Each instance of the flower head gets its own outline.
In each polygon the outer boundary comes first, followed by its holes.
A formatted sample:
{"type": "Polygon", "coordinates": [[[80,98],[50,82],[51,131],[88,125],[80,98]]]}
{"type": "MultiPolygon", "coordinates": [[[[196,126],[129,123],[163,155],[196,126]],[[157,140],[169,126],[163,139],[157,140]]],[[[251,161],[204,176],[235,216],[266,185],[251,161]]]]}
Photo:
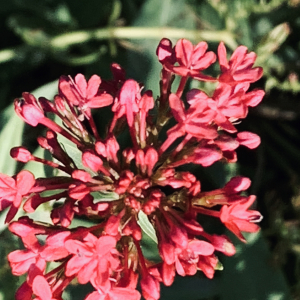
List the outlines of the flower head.
{"type": "Polygon", "coordinates": [[[234,124],[247,116],[249,107],[254,107],[261,101],[264,93],[261,89],[248,92],[250,84],[262,76],[261,68],[253,66],[256,55],[243,46],[238,47],[228,62],[224,43],[219,44],[218,55],[221,74],[215,78],[203,73],[216,61],[216,54],[208,50],[208,44],[203,41],[195,45],[185,39],[180,39],[174,47],[169,39],[162,39],[157,49],[158,58],[163,67],[158,98],[149,90],[144,91],[141,83],[127,78],[124,70],[117,64],[112,65],[113,80],[103,80],[95,74],[88,81],[81,73],[73,77],[62,76],[58,82],[59,92],[52,101],[42,97],[37,100],[31,93],[23,93],[23,99],[15,99],[15,112],[31,126],[44,125],[47,129],[44,136],[37,137],[38,144],[51,155],[53,159],[37,157],[24,147],[16,147],[11,150],[11,156],[18,161],[41,163],[56,170],[57,176],[36,179],[31,172],[24,170],[12,177],[0,173],[0,210],[10,207],[5,221],[9,223],[9,230],[22,239],[25,249],[11,252],[8,257],[13,273],[18,276],[26,274],[26,280],[16,293],[16,299],[60,300],[64,290],[75,277],[80,285],[90,283],[96,289],[84,299],[93,300],[140,299],[141,295],[137,289],[138,284],[145,300],[157,300],[160,296],[160,283],[170,286],[176,275],[190,276],[201,270],[208,278],[212,278],[218,265],[217,251],[229,256],[235,254],[235,249],[228,237],[206,232],[198,215],[206,215],[219,220],[244,242],[242,231],[255,232],[259,230],[257,223],[261,218],[260,212],[249,209],[256,197],[243,195],[250,185],[249,178],[235,176],[224,187],[209,191],[201,190],[201,178],[195,176],[204,172],[194,172],[196,166],[205,168],[219,161],[228,163],[237,161],[236,149],[241,145],[253,149],[259,145],[260,139],[256,134],[246,131],[240,133],[234,124]],[[19,210],[32,213],[45,203],[50,207],[50,223],[40,223],[26,216],[11,222],[19,210]],[[217,83],[216,89],[210,96],[198,89],[188,90],[188,78],[203,81],[213,81],[217,83]],[[104,108],[111,111],[112,117],[100,133],[91,110],[104,108]],[[150,240],[156,251],[156,256],[147,256],[142,246],[150,240]],[[92,219],[86,227],[76,226],[76,218],[92,219]],[[180,76],[179,84],[174,90],[174,76],[180,76]],[[69,141],[68,147],[60,139],[60,135],[69,141]],[[56,123],[57,118],[63,126],[56,123]]]}

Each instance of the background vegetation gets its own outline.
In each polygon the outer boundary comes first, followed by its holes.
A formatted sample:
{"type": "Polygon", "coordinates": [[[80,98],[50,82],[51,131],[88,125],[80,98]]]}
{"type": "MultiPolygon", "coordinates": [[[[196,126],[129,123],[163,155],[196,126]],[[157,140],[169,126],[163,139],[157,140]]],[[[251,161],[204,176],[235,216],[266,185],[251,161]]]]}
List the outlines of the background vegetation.
{"type": "MultiPolygon", "coordinates": [[[[248,245],[242,244],[233,237],[239,253],[232,258],[220,257],[225,270],[218,271],[214,280],[208,280],[200,273],[191,278],[178,278],[172,287],[163,289],[161,299],[216,300],[271,300],[300,299],[300,84],[299,80],[300,66],[300,0],[114,0],[110,1],[98,0],[18,0],[1,1],[0,9],[0,172],[12,175],[23,167],[15,163],[9,156],[9,148],[23,144],[33,150],[36,146],[34,139],[43,128],[30,129],[14,115],[11,103],[25,91],[33,91],[36,96],[52,97],[56,92],[59,75],[74,75],[80,72],[88,76],[98,74],[103,78],[110,78],[110,63],[117,62],[125,68],[128,76],[142,82],[157,95],[160,66],[155,55],[156,45],[163,36],[175,40],[186,37],[196,43],[203,39],[210,43],[210,49],[216,50],[219,42],[223,40],[230,52],[242,43],[258,54],[257,65],[264,67],[264,77],[255,85],[267,92],[262,104],[257,108],[251,110],[247,119],[242,122],[240,128],[258,133],[262,139],[262,144],[257,151],[238,150],[239,163],[228,167],[219,163],[213,166],[204,174],[200,173],[204,188],[221,187],[227,178],[238,173],[252,178],[251,194],[258,194],[257,208],[264,216],[261,233],[248,236],[248,245]]],[[[23,279],[11,276],[5,255],[21,246],[20,242],[8,232],[3,224],[4,216],[2,212],[0,219],[0,299],[14,299],[14,292],[23,279]]],[[[74,285],[65,295],[66,299],[81,300],[86,293],[85,288],[74,285]]],[[[29,169],[39,176],[43,176],[45,171],[40,165],[28,165],[29,169]]],[[[41,210],[36,218],[44,221],[45,213],[41,210]]],[[[104,117],[99,115],[98,122],[101,126],[104,117]]],[[[207,90],[209,86],[202,86],[207,90]]]]}

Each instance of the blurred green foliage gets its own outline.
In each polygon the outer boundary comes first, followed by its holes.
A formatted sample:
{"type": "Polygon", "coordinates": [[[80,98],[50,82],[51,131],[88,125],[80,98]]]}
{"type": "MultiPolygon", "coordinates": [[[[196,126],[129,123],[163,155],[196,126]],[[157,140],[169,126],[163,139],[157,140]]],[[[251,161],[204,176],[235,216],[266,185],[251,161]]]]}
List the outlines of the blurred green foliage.
{"type": "MultiPolygon", "coordinates": [[[[226,178],[238,172],[253,179],[251,192],[258,195],[258,208],[264,215],[261,235],[249,236],[249,245],[242,245],[235,240],[239,253],[233,258],[220,257],[225,269],[217,273],[215,279],[209,281],[201,273],[192,278],[178,278],[171,288],[163,288],[161,300],[190,299],[233,300],[237,299],[270,300],[300,299],[300,104],[299,100],[300,86],[299,78],[300,72],[300,0],[115,0],[111,1],[97,0],[12,0],[3,2],[0,8],[0,172],[11,174],[23,167],[9,158],[9,149],[14,146],[24,144],[32,150],[36,148],[35,136],[41,133],[41,128],[28,129],[13,113],[12,100],[25,91],[35,91],[35,96],[53,97],[57,90],[55,83],[44,85],[58,79],[60,75],[73,75],[80,72],[88,76],[97,73],[103,78],[110,78],[110,64],[118,61],[126,70],[128,76],[142,82],[157,95],[160,67],[155,55],[156,45],[163,36],[175,41],[180,38],[189,38],[195,43],[205,39],[215,51],[219,42],[223,40],[231,53],[238,45],[243,44],[258,54],[257,65],[264,67],[264,77],[254,86],[267,90],[265,100],[258,108],[251,110],[248,118],[239,125],[241,129],[254,131],[262,137],[262,145],[254,154],[244,150],[238,151],[239,163],[228,168],[218,163],[207,170],[202,184],[203,188],[222,186],[226,178]]],[[[3,224],[4,216],[3,212],[0,216],[0,299],[14,299],[13,293],[22,280],[12,277],[5,256],[20,246],[18,241],[8,232],[3,224]]],[[[66,299],[78,300],[84,298],[86,288],[75,286],[65,294],[66,299]]],[[[30,170],[43,177],[46,170],[36,165],[29,165],[30,170]]],[[[192,87],[200,87],[209,92],[212,87],[193,82],[192,87]]],[[[103,116],[97,115],[98,125],[103,124],[103,116]]],[[[44,211],[38,211],[38,218],[44,219],[44,211]]],[[[144,251],[152,252],[145,247],[144,251]]]]}

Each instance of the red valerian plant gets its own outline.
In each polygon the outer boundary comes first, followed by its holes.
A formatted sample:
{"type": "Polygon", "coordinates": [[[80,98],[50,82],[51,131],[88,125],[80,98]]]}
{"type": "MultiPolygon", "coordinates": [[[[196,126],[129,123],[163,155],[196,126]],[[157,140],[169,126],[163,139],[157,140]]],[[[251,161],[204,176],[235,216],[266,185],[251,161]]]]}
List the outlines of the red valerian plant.
{"type": "Polygon", "coordinates": [[[243,46],[237,47],[228,62],[225,46],[221,42],[218,48],[218,58],[221,74],[216,78],[203,73],[218,59],[212,51],[207,52],[208,43],[202,42],[195,46],[188,40],[181,38],[174,47],[169,39],[162,39],[157,48],[157,55],[162,67],[159,98],[154,99],[151,91],[143,91],[143,86],[134,80],[126,78],[124,70],[117,64],[112,65],[113,80],[105,81],[95,74],[87,82],[83,74],[59,78],[58,91],[53,102],[45,98],[36,99],[31,93],[23,93],[22,99],[15,99],[15,112],[31,126],[43,125],[47,128],[46,135],[37,139],[40,146],[51,153],[53,160],[36,157],[22,146],[11,149],[11,157],[22,162],[35,161],[57,169],[57,176],[46,178],[35,178],[33,174],[25,170],[12,177],[0,173],[0,210],[9,208],[6,219],[10,231],[22,239],[25,249],[14,251],[7,256],[14,275],[27,274],[26,280],[17,291],[16,300],[34,299],[47,300],[62,299],[63,291],[75,278],[79,284],[91,283],[95,291],[86,296],[85,300],[138,300],[141,296],[138,287],[146,300],[155,300],[160,298],[160,282],[169,287],[173,282],[175,275],[193,275],[200,269],[208,278],[212,278],[219,264],[216,253],[221,252],[231,257],[236,251],[228,237],[206,232],[201,225],[201,220],[198,216],[203,214],[219,220],[241,240],[246,242],[242,232],[257,232],[259,228],[257,224],[261,219],[260,213],[249,209],[256,197],[244,195],[251,183],[248,178],[238,176],[233,178],[222,188],[211,191],[203,191],[199,180],[190,172],[178,168],[189,163],[207,167],[218,161],[228,163],[237,162],[236,149],[241,145],[254,149],[260,144],[260,138],[252,132],[237,132],[236,123],[247,116],[249,106],[254,107],[263,99],[264,91],[256,89],[249,91],[250,84],[261,78],[263,70],[259,67],[253,68],[256,55],[243,46]],[[34,212],[40,205],[49,202],[52,208],[51,215],[52,224],[39,223],[26,216],[13,220],[20,209],[28,213],[34,212]],[[93,118],[92,109],[98,109],[110,106],[112,118],[103,134],[99,133],[93,118]],[[188,78],[216,83],[216,90],[210,96],[198,89],[192,89],[183,94],[188,78]],[[158,248],[159,260],[147,256],[142,246],[143,239],[150,230],[158,248]],[[60,134],[69,141],[80,155],[80,159],[72,157],[59,138],[60,134]],[[72,219],[83,216],[94,221],[90,227],[77,227],[72,224],[72,219]],[[173,90],[174,76],[180,76],[179,86],[173,90]],[[128,135],[126,147],[122,141],[128,135]]]}

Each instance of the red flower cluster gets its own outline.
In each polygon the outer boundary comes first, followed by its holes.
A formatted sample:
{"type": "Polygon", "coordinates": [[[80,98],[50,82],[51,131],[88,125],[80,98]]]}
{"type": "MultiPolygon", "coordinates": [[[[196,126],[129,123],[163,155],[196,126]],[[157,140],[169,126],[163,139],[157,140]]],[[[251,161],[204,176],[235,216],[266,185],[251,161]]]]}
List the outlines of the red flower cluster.
{"type": "Polygon", "coordinates": [[[27,278],[17,292],[16,299],[29,300],[34,295],[35,299],[46,300],[62,299],[62,292],[75,277],[80,284],[91,283],[95,291],[86,296],[86,300],[140,299],[140,293],[135,289],[139,285],[145,300],[155,300],[160,298],[160,283],[170,286],[176,274],[183,276],[194,275],[199,269],[209,278],[213,277],[218,264],[217,251],[229,256],[235,254],[235,248],[227,237],[205,232],[197,216],[203,214],[218,219],[241,240],[245,241],[241,232],[256,232],[260,229],[255,223],[260,221],[261,213],[249,209],[256,197],[241,194],[250,186],[250,179],[242,177],[234,177],[222,188],[211,191],[202,191],[200,182],[190,171],[180,171],[177,167],[192,163],[206,167],[218,161],[233,162],[237,160],[235,149],[242,145],[252,149],[259,145],[260,139],[256,134],[248,132],[238,132],[235,126],[236,121],[247,117],[248,107],[257,106],[265,93],[261,90],[248,91],[250,84],[262,77],[262,68],[253,68],[255,54],[242,46],[238,47],[228,62],[224,43],[219,43],[218,56],[221,73],[217,79],[202,73],[217,60],[213,52],[207,52],[207,43],[201,42],[194,47],[190,41],[181,38],[173,48],[169,39],[163,39],[157,49],[158,58],[162,65],[161,94],[155,102],[151,91],[142,92],[142,85],[131,79],[126,79],[125,73],[119,65],[112,64],[113,80],[103,81],[96,74],[87,81],[81,73],[74,78],[62,76],[59,81],[59,94],[51,101],[23,92],[23,98],[14,100],[16,113],[31,126],[43,125],[47,127],[46,135],[37,139],[40,146],[51,153],[53,157],[51,161],[36,157],[22,146],[11,149],[11,157],[22,162],[35,161],[57,169],[60,176],[49,178],[35,178],[28,170],[11,177],[0,173],[0,210],[10,207],[5,221],[9,223],[9,230],[22,239],[25,249],[12,252],[7,256],[14,275],[27,274],[27,278]],[[52,224],[42,224],[34,221],[27,216],[11,222],[22,205],[25,212],[32,214],[42,203],[50,202],[53,207],[51,213],[52,224]],[[90,109],[111,106],[112,118],[103,137],[98,131],[90,109]],[[145,255],[141,246],[142,238],[148,230],[152,231],[160,257],[160,261],[153,261],[145,255]],[[204,81],[215,81],[217,86],[213,94],[209,96],[199,89],[192,89],[182,97],[188,78],[204,81]],[[62,135],[75,145],[81,155],[79,162],[70,156],[58,139],[58,135],[62,135]],[[70,226],[74,217],[83,216],[97,221],[92,227],[78,227],[70,226]],[[176,91],[172,93],[172,82],[177,74],[181,79],[176,91]],[[54,114],[64,125],[58,125],[48,114],[54,114]],[[125,148],[121,142],[127,134],[130,138],[125,148]]]}

